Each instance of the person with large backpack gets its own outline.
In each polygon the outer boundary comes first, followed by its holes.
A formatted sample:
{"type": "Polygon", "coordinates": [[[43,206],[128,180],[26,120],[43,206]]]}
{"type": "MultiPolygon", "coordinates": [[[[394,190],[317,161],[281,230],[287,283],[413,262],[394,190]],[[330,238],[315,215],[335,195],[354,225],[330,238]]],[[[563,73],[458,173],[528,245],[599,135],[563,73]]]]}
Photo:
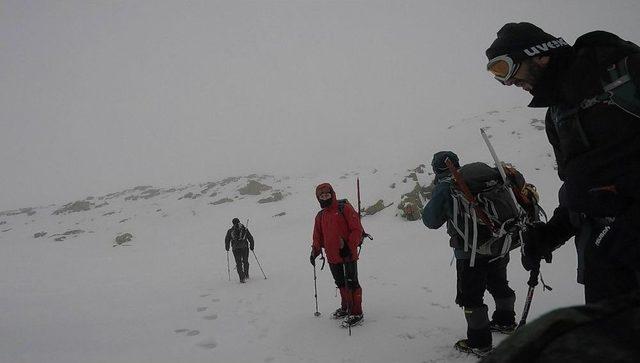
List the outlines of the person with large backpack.
{"type": "MultiPolygon", "coordinates": [[[[460,167],[458,156],[450,151],[442,151],[435,153],[431,164],[435,175],[435,186],[431,198],[422,211],[423,224],[431,229],[438,229],[446,222],[447,230],[456,260],[457,282],[457,293],[455,302],[463,308],[467,326],[467,338],[456,342],[454,346],[457,350],[481,356],[488,354],[492,348],[492,340],[491,331],[510,334],[516,328],[514,305],[516,297],[507,280],[507,267],[509,260],[509,251],[520,245],[519,226],[527,214],[524,207],[515,204],[507,188],[515,187],[522,191],[526,185],[521,174],[512,168],[507,168],[511,185],[505,185],[498,170],[483,163],[472,163],[460,167]],[[496,309],[489,320],[487,305],[482,301],[486,290],[491,294],[495,302],[496,309]]],[[[530,191],[535,194],[535,187],[528,185],[530,191]]],[[[528,208],[533,214],[534,208],[528,208]]],[[[533,195],[537,200],[537,194],[533,195]]],[[[536,201],[530,201],[531,205],[536,201]]]]}
{"type": "Polygon", "coordinates": [[[249,261],[248,263],[249,251],[254,251],[254,239],[247,227],[240,223],[239,218],[232,218],[232,227],[227,231],[225,239],[225,248],[228,252],[231,246],[236,263],[236,267],[239,277],[240,282],[243,283],[249,278],[249,261]]]}
{"type": "Polygon", "coordinates": [[[314,221],[313,238],[310,259],[311,264],[315,267],[315,261],[324,249],[328,263],[336,285],[340,291],[341,304],[331,316],[335,319],[344,319],[342,325],[348,327],[360,324],[363,318],[362,303],[362,289],[358,280],[357,262],[359,258],[358,247],[362,243],[363,229],[358,214],[347,200],[337,200],[333,187],[328,183],[322,183],[316,187],[316,197],[322,209],[317,214],[314,221]]]}
{"type": "Polygon", "coordinates": [[[488,62],[487,68],[502,85],[515,85],[532,94],[533,98],[528,107],[547,107],[545,126],[548,139],[554,150],[558,173],[563,184],[559,193],[559,205],[549,222],[536,224],[526,232],[522,263],[526,270],[539,270],[541,258],[550,257],[551,252],[575,236],[578,265],[578,282],[585,285],[585,302],[591,303],[640,289],[640,149],[640,47],[613,34],[603,31],[594,31],[580,36],[572,46],[560,38],[550,35],[532,23],[507,23],[497,32],[497,37],[486,51],[488,62]]]}

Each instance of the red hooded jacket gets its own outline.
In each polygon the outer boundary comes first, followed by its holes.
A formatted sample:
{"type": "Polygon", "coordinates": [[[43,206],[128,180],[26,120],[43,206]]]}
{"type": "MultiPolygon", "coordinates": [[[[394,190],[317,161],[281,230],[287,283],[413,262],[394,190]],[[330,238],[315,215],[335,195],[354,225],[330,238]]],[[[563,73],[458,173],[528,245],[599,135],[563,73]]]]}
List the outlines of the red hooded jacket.
{"type": "Polygon", "coordinates": [[[318,186],[316,191],[329,188],[332,195],[331,204],[320,211],[315,218],[312,247],[315,254],[319,254],[321,249],[324,248],[328,262],[334,264],[358,260],[358,252],[357,247],[360,245],[363,232],[363,228],[360,222],[358,214],[349,203],[345,203],[342,214],[338,208],[338,202],[332,187],[327,183],[323,183],[318,186]],[[342,245],[341,238],[348,245],[351,252],[351,256],[345,259],[340,256],[339,251],[342,245]]]}

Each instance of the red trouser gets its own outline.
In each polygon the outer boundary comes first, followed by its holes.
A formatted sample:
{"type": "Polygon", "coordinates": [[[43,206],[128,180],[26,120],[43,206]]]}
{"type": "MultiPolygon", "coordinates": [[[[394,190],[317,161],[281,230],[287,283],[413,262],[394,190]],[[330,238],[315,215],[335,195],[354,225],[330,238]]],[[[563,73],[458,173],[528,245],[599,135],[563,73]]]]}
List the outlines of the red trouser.
{"type": "Polygon", "coordinates": [[[362,314],[362,289],[359,284],[357,273],[357,262],[351,262],[335,264],[329,264],[336,286],[339,288],[341,297],[341,307],[348,310],[351,315],[358,315],[362,314]]]}

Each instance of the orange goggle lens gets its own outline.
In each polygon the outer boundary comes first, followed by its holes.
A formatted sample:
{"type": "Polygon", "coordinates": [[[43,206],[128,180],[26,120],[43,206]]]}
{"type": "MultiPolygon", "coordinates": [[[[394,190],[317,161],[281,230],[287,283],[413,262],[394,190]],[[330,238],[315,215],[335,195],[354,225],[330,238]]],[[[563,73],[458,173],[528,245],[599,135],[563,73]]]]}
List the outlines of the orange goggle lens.
{"type": "Polygon", "coordinates": [[[503,55],[490,60],[487,66],[487,70],[492,73],[495,78],[503,84],[511,78],[517,71],[519,67],[520,63],[515,63],[511,57],[507,55],[503,55]]]}
{"type": "Polygon", "coordinates": [[[488,71],[492,73],[494,76],[502,78],[506,78],[509,74],[511,68],[507,61],[503,60],[498,60],[488,66],[488,71]]]}

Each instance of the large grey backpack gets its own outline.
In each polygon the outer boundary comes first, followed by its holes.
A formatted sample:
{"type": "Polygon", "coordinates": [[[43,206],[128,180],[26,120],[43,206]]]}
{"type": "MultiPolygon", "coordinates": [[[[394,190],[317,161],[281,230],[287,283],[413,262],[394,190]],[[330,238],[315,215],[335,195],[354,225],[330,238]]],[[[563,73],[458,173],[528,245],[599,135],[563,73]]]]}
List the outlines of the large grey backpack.
{"type": "Polygon", "coordinates": [[[520,246],[521,242],[520,233],[517,223],[525,213],[521,206],[514,202],[509,190],[510,186],[505,185],[498,170],[484,163],[478,162],[464,165],[458,170],[464,181],[477,201],[479,208],[486,214],[493,224],[493,230],[483,222],[464,193],[452,184],[451,194],[453,199],[453,217],[451,221],[455,230],[463,240],[465,253],[471,249],[470,265],[474,266],[476,254],[499,257],[520,246]]]}

